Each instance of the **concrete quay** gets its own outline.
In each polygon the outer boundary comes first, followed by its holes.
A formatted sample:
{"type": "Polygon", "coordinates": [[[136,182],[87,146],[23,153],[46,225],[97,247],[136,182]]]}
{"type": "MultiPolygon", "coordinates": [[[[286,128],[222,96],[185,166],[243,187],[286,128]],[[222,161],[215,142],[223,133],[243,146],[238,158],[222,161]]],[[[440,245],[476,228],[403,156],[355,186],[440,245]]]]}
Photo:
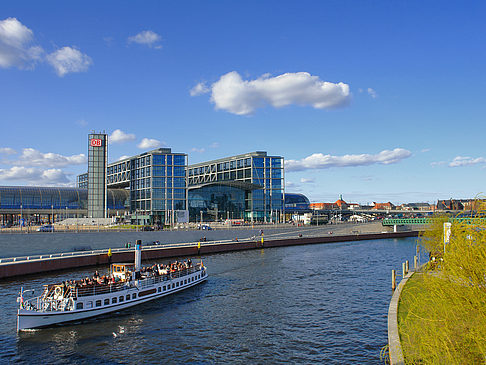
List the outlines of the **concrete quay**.
{"type": "MultiPolygon", "coordinates": [[[[366,232],[367,230],[345,229],[339,234],[325,234],[317,231],[313,235],[308,231],[303,230],[299,235],[273,235],[269,237],[259,236],[236,241],[231,240],[211,242],[201,242],[179,243],[160,246],[144,246],[142,253],[142,259],[146,261],[169,258],[204,255],[209,254],[245,250],[310,244],[357,241],[380,239],[411,237],[417,237],[420,231],[384,232],[376,232],[376,227],[374,232],[366,232]]],[[[132,262],[134,258],[134,249],[112,249],[110,257],[107,249],[89,251],[30,256],[0,259],[0,279],[6,279],[26,275],[43,273],[51,271],[74,269],[82,267],[106,265],[118,262],[132,262]]],[[[327,229],[334,229],[334,226],[328,226],[327,229]]],[[[371,227],[367,228],[372,231],[371,227]]]]}

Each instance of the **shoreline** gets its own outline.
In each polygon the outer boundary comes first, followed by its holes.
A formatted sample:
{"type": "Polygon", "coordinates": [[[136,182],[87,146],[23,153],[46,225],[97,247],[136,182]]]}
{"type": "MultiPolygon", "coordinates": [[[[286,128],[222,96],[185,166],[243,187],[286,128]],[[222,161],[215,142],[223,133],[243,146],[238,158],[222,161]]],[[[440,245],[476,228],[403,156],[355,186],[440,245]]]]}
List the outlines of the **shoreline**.
{"type": "MultiPolygon", "coordinates": [[[[142,252],[142,260],[149,260],[188,256],[196,256],[208,254],[257,249],[300,245],[343,242],[394,238],[417,237],[420,231],[402,231],[404,232],[368,233],[351,234],[275,239],[267,239],[263,236],[248,240],[211,243],[206,241],[202,244],[196,242],[181,244],[177,247],[159,247],[155,246],[145,247],[142,252]]],[[[27,257],[23,260],[15,260],[7,262],[0,262],[0,280],[22,276],[83,267],[106,265],[111,263],[133,261],[133,249],[123,249],[111,252],[111,249],[80,252],[75,255],[63,255],[52,257],[54,255],[42,255],[38,257],[27,257]],[[108,256],[108,250],[110,250],[111,256],[108,256]]]]}

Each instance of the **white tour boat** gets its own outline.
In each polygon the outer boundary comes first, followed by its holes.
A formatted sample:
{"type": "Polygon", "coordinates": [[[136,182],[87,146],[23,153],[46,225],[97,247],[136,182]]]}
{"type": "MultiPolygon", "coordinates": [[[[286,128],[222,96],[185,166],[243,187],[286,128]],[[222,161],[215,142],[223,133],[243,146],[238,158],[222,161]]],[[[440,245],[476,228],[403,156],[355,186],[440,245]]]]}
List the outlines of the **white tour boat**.
{"type": "Polygon", "coordinates": [[[17,330],[33,329],[71,321],[76,321],[120,310],[174,293],[196,285],[207,279],[206,269],[202,263],[192,264],[190,260],[183,263],[176,263],[166,266],[155,265],[149,268],[141,268],[141,241],[138,240],[135,249],[135,263],[125,264],[119,263],[111,265],[111,273],[109,277],[104,277],[104,281],[100,280],[85,282],[81,286],[76,282],[64,282],[60,284],[45,285],[41,296],[29,298],[25,297],[26,293],[33,292],[21,290],[18,300],[20,304],[17,315],[17,330]]]}

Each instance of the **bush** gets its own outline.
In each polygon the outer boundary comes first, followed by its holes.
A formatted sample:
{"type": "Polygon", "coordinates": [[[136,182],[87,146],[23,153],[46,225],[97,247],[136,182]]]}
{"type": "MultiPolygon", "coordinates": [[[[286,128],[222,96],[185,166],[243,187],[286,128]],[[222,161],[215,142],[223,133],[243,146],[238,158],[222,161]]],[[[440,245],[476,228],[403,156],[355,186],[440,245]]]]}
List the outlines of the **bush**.
{"type": "MultiPolygon", "coordinates": [[[[440,217],[431,225],[431,230],[424,233],[421,238],[421,245],[430,252],[431,257],[435,257],[435,265],[429,265],[423,275],[417,277],[405,286],[399,306],[399,330],[406,363],[416,364],[420,363],[445,364],[473,364],[486,362],[486,226],[479,223],[471,224],[456,222],[452,224],[452,234],[444,252],[443,235],[443,224],[448,218],[440,217]]],[[[480,213],[477,217],[484,217],[480,213]]]]}

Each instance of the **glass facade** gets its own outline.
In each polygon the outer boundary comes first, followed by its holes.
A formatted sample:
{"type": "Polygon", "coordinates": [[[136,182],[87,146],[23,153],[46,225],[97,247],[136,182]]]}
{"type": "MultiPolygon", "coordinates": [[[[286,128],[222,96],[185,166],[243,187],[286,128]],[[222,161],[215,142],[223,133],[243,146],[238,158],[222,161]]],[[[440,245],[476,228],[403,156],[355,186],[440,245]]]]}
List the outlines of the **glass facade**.
{"type": "Polygon", "coordinates": [[[203,221],[215,221],[223,219],[245,219],[246,203],[248,192],[244,189],[231,186],[216,184],[210,184],[210,185],[189,191],[189,216],[191,221],[196,221],[200,219],[202,214],[203,221]]]}
{"type": "MultiPolygon", "coordinates": [[[[132,221],[142,224],[169,224],[174,222],[175,210],[187,210],[187,180],[186,176],[187,166],[187,154],[172,153],[170,148],[160,148],[131,157],[109,164],[107,168],[106,185],[110,188],[124,188],[129,191],[130,199],[130,211],[132,215],[132,221]]],[[[77,177],[78,187],[85,186],[88,174],[82,174],[77,177]]]]}
{"type": "MultiPolygon", "coordinates": [[[[86,210],[88,203],[88,190],[79,188],[46,187],[0,186],[0,210],[5,213],[8,210],[20,210],[21,208],[25,210],[44,210],[48,212],[52,209],[59,210],[86,210]]],[[[109,189],[107,196],[107,207],[111,210],[118,210],[122,211],[128,208],[129,201],[128,200],[129,196],[128,191],[121,189],[109,189]]]]}
{"type": "Polygon", "coordinates": [[[88,195],[88,217],[93,218],[107,218],[107,187],[106,183],[107,157],[107,134],[101,133],[94,133],[88,135],[88,177],[87,181],[88,195]]]}
{"type": "MultiPolygon", "coordinates": [[[[283,158],[279,156],[267,156],[267,152],[255,152],[246,154],[234,156],[218,160],[193,165],[189,166],[188,173],[188,184],[191,191],[190,199],[191,201],[196,193],[192,191],[195,187],[202,186],[206,184],[216,184],[224,182],[240,181],[248,184],[245,190],[245,210],[244,219],[254,221],[275,221],[283,214],[284,208],[283,158]]],[[[210,204],[209,200],[206,204],[210,204]]]]}

